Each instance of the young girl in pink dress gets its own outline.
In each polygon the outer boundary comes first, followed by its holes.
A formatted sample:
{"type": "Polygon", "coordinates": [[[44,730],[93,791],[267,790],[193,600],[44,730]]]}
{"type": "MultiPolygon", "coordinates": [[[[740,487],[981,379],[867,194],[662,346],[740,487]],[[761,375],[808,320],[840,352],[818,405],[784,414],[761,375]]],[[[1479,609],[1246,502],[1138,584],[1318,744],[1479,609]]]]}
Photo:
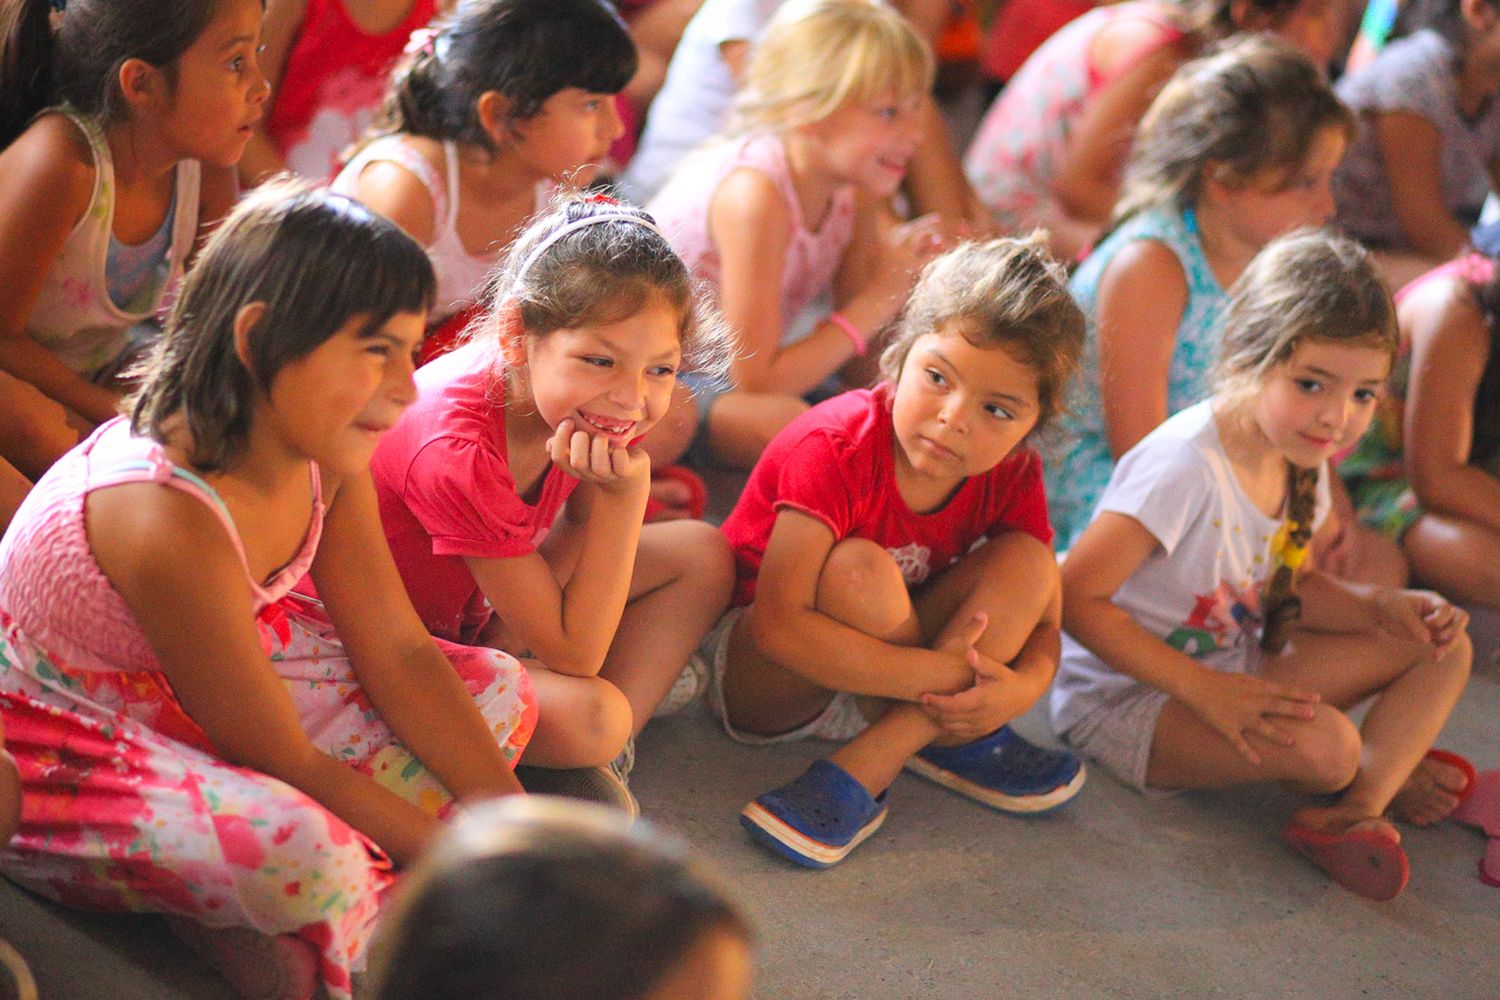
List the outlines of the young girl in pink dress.
{"type": "Polygon", "coordinates": [[[393,871],[425,847],[456,800],[519,791],[508,764],[526,744],[536,719],[529,683],[515,660],[493,650],[441,645],[429,638],[407,599],[381,535],[367,463],[377,443],[415,396],[411,362],[432,296],[431,272],[419,247],[392,225],[341,195],[270,188],[249,197],[211,240],[185,286],[128,418],[109,420],[39,480],[0,545],[0,708],[24,787],[20,829],[0,858],[6,877],[61,902],[95,909],[165,912],[245,995],[306,1000],[320,979],[334,998],[346,998],[393,871]],[[327,606],[285,595],[309,571],[327,606]]]}

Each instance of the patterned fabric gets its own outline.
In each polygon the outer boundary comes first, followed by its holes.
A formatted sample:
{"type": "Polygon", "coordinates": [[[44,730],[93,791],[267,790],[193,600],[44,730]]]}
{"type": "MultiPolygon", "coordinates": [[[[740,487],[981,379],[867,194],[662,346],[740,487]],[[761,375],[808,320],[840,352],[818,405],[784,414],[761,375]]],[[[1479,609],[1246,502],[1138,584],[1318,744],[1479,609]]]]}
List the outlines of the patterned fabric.
{"type": "Polygon", "coordinates": [[[436,0],[413,0],[407,18],[386,34],[368,35],[350,18],[342,0],[310,0],[268,109],[265,131],[292,172],[321,183],[336,174],[343,152],[358,141],[380,107],[394,65],[412,33],[428,23],[436,13],[436,0]]]}
{"type": "MultiPolygon", "coordinates": [[[[434,269],[437,285],[433,309],[428,321],[435,325],[448,317],[476,304],[492,268],[496,266],[509,240],[497,241],[492,251],[476,255],[468,253],[457,230],[457,221],[460,213],[458,148],[454,141],[443,141],[444,170],[441,175],[424,156],[410,144],[410,136],[393,134],[374,140],[353,157],[331,184],[332,190],[355,197],[359,178],[368,165],[377,162],[393,162],[406,169],[420,180],[431,198],[434,228],[432,241],[425,249],[434,269]]],[[[556,187],[551,181],[541,181],[534,191],[533,212],[546,204],[556,187]]]]}
{"type": "Polygon", "coordinates": [[[647,207],[691,271],[717,289],[721,283],[720,256],[709,231],[708,212],[714,194],[730,171],[745,168],[761,172],[774,182],[792,216],[792,234],[783,267],[779,299],[784,329],[804,308],[829,289],[853,236],[855,198],[852,186],[839,187],[819,229],[810,229],[802,216],[800,203],[792,183],[781,136],[763,133],[711,145],[674,176],[647,207]]]}
{"type": "MultiPolygon", "coordinates": [[[[1424,512],[1406,474],[1403,433],[1406,398],[1409,392],[1411,355],[1410,344],[1403,341],[1371,427],[1338,466],[1360,521],[1398,541],[1424,512]]],[[[1490,358],[1474,403],[1474,428],[1469,462],[1500,474],[1500,364],[1500,354],[1492,347],[1490,358]]],[[[1494,279],[1497,262],[1477,252],[1440,266],[1405,287],[1397,297],[1398,303],[1427,281],[1458,278],[1480,288],[1494,279]]]]}
{"type": "Polygon", "coordinates": [[[1460,113],[1456,88],[1455,55],[1449,42],[1432,30],[1423,30],[1388,44],[1370,64],[1342,78],[1335,87],[1338,96],[1356,113],[1360,124],[1355,138],[1338,169],[1335,180],[1339,225],[1363,242],[1386,249],[1412,249],[1396,212],[1382,153],[1370,122],[1373,115],[1393,112],[1418,116],[1436,128],[1440,165],[1438,181],[1444,208],[1464,225],[1474,225],[1492,184],[1490,166],[1500,154],[1500,101],[1490,98],[1473,119],[1460,113]]]}
{"type": "Polygon", "coordinates": [[[65,242],[42,285],[26,323],[26,333],[75,372],[87,378],[107,370],[130,347],[129,328],[154,314],[181,274],[198,230],[200,164],[195,160],[180,160],[175,167],[175,189],[168,263],[159,280],[137,294],[127,309],[116,305],[109,294],[106,269],[115,205],[115,180],[110,149],[98,122],[63,105],[42,113],[58,113],[74,123],[88,141],[95,165],[94,187],[88,208],[65,242]]]}
{"type": "Polygon", "coordinates": [[[1099,245],[1074,274],[1069,287],[1088,321],[1087,334],[1079,374],[1070,388],[1067,414],[1056,422],[1044,447],[1047,493],[1058,548],[1064,551],[1084,528],[1109,478],[1114,464],[1105,431],[1101,386],[1097,291],[1102,275],[1122,247],[1141,240],[1155,240],[1171,250],[1184,270],[1189,297],[1176,333],[1168,374],[1168,416],[1209,395],[1209,375],[1216,356],[1219,322],[1227,300],[1203,252],[1193,211],[1162,207],[1142,211],[1124,222],[1099,245]]]}
{"type": "Polygon", "coordinates": [[[1089,103],[1104,89],[1146,56],[1184,37],[1161,5],[1149,2],[1129,2],[1098,8],[1068,23],[1035,51],[1006,86],[987,113],[965,156],[965,170],[976,192],[993,213],[1002,232],[1025,232],[1062,212],[1051,186],[1069,156],[1073,131],[1089,103]],[[1102,76],[1088,55],[1092,42],[1101,30],[1121,19],[1138,18],[1160,26],[1159,38],[1122,61],[1122,67],[1112,76],[1102,76]]]}
{"type": "MultiPolygon", "coordinates": [[[[132,437],[121,419],[103,426],[49,470],[26,500],[0,546],[0,709],[24,788],[20,830],[0,856],[0,870],[22,885],[65,904],[115,911],[151,911],[187,916],[212,926],[248,926],[268,934],[295,933],[320,952],[322,976],[334,998],[349,997],[349,970],[359,968],[385,890],[393,880],[390,861],[377,846],[302,792],[270,776],[226,763],[179,702],[139,628],[90,553],[84,521],[84,500],[90,490],[126,482],[156,482],[194,495],[214,509],[244,556],[226,509],[205,483],[169,462],[155,443],[132,437]]],[[[265,585],[252,580],[257,632],[314,745],[437,816],[452,805],[448,793],[396,739],[366,698],[319,604],[286,595],[311,563],[320,533],[323,510],[315,465],[313,514],[301,553],[265,585]]],[[[518,661],[496,651],[440,644],[511,761],[517,757],[534,730],[537,707],[518,661]]]]}

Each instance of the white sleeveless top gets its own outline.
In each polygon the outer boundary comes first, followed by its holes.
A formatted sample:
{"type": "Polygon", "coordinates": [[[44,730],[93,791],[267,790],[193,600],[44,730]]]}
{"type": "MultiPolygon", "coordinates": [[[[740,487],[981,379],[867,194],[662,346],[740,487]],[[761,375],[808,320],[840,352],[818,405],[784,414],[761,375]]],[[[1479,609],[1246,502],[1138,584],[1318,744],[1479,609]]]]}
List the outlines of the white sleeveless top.
{"type": "Polygon", "coordinates": [[[81,131],[89,143],[95,166],[95,180],[88,208],[70,233],[43,284],[26,323],[26,333],[74,371],[89,379],[111,365],[129,347],[129,328],[157,312],[168,292],[182,276],[184,262],[191,252],[198,229],[200,166],[197,160],[182,160],[176,165],[173,222],[167,254],[167,267],[157,281],[149,282],[125,308],[116,305],[109,294],[106,268],[115,208],[115,180],[109,146],[97,121],[63,105],[44,112],[62,114],[81,131]]]}
{"type": "MultiPolygon", "coordinates": [[[[460,208],[459,193],[459,166],[456,142],[442,141],[446,176],[440,177],[429,160],[409,144],[403,134],[390,134],[371,141],[347,163],[332,183],[332,190],[353,197],[361,174],[373,162],[393,162],[411,172],[427,189],[432,202],[434,229],[432,242],[425,248],[436,274],[437,294],[429,323],[436,323],[474,304],[482,293],[487,278],[511,240],[497,241],[491,251],[475,255],[469,253],[460,239],[456,226],[460,208]]],[[[537,185],[532,209],[533,213],[550,198],[554,185],[544,180],[537,185]]]]}

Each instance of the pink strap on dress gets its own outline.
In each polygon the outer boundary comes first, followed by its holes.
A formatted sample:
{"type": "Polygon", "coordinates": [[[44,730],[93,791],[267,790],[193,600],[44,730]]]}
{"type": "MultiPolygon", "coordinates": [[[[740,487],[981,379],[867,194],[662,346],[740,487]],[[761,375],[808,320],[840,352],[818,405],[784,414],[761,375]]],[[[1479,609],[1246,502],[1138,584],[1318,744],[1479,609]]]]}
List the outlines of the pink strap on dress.
{"type": "Polygon", "coordinates": [[[255,595],[257,608],[280,600],[306,574],[312,563],[320,539],[325,509],[323,501],[320,472],[315,462],[309,462],[313,500],[312,513],[302,546],[294,557],[263,584],[253,577],[239,532],[227,507],[212,486],[196,474],[173,463],[159,444],[153,443],[138,459],[125,460],[88,475],[86,492],[127,483],[151,482],[177,489],[197,499],[213,510],[233,544],[255,595]]]}

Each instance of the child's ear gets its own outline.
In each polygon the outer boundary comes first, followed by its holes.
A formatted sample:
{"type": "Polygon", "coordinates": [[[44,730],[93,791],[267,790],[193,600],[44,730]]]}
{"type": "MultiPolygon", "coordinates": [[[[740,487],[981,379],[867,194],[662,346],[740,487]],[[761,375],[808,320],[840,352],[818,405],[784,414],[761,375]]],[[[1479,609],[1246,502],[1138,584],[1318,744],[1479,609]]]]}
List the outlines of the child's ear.
{"type": "Polygon", "coordinates": [[[127,105],[133,110],[144,109],[166,97],[168,88],[165,76],[158,68],[139,58],[129,58],[122,62],[117,72],[117,82],[121,93],[127,105]]]}
{"type": "Polygon", "coordinates": [[[510,117],[513,106],[512,102],[497,90],[487,90],[476,99],[475,109],[480,126],[497,146],[502,146],[518,137],[510,117]]]}
{"type": "Polygon", "coordinates": [[[1460,0],[1459,8],[1462,18],[1469,27],[1476,31],[1486,31],[1493,27],[1496,21],[1496,11],[1489,0],[1460,0]]]}
{"type": "Polygon", "coordinates": [[[265,315],[266,304],[262,302],[252,302],[240,308],[233,319],[233,334],[235,354],[247,371],[251,371],[249,338],[252,332],[265,315]]]}
{"type": "Polygon", "coordinates": [[[502,356],[507,366],[513,370],[523,368],[527,361],[526,333],[521,318],[519,302],[512,298],[502,302],[496,309],[497,332],[502,356]]]}

